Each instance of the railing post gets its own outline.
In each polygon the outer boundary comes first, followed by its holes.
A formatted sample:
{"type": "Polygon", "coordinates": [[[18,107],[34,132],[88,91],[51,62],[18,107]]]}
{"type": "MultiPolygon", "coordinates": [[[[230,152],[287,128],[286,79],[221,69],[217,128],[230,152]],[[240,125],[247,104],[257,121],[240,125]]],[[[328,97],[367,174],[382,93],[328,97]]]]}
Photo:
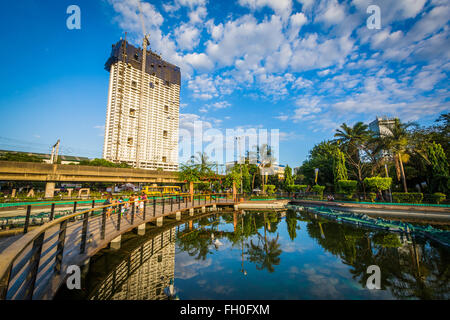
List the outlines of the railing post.
{"type": "Polygon", "coordinates": [[[69,220],[65,220],[60,223],[60,229],[58,238],[58,242],[56,255],[55,260],[55,272],[59,274],[61,271],[61,267],[64,249],[65,241],[66,230],[67,226],[67,221],[69,220]]]}
{"type": "Polygon", "coordinates": [[[95,206],[95,200],[92,200],[92,210],[95,206]]]}
{"type": "Polygon", "coordinates": [[[156,199],[157,198],[153,197],[153,217],[157,216],[156,215],[156,199]]]}
{"type": "Polygon", "coordinates": [[[73,213],[76,213],[77,207],[77,202],[76,201],[74,202],[73,213]]]}
{"type": "Polygon", "coordinates": [[[104,207],[102,213],[102,217],[101,232],[100,237],[102,241],[105,237],[106,220],[106,207],[104,207]]]}
{"type": "Polygon", "coordinates": [[[32,300],[34,290],[35,286],[38,269],[41,255],[42,248],[45,232],[42,232],[33,242],[33,250],[35,251],[29,262],[29,272],[26,277],[25,282],[25,287],[24,300],[32,300]]]}
{"type": "Polygon", "coordinates": [[[178,209],[182,208],[181,207],[181,197],[179,196],[177,196],[178,204],[178,209]]]}
{"type": "Polygon", "coordinates": [[[55,207],[55,203],[52,203],[51,207],[51,211],[49,220],[52,221],[54,218],[55,207]]]}
{"type": "Polygon", "coordinates": [[[185,197],[185,202],[186,204],[185,206],[187,209],[188,205],[188,197],[185,197]]]}
{"type": "Polygon", "coordinates": [[[170,204],[171,208],[170,212],[174,211],[173,210],[173,198],[171,195],[170,200],[170,204]]]}
{"type": "Polygon", "coordinates": [[[85,252],[87,235],[88,224],[89,212],[85,212],[84,214],[83,221],[82,233],[81,237],[80,254],[86,253],[85,252]]]}
{"type": "Polygon", "coordinates": [[[25,222],[23,233],[26,234],[28,232],[29,222],[31,214],[31,205],[28,205],[27,208],[27,210],[25,222]]]}
{"type": "Polygon", "coordinates": [[[146,218],[146,213],[147,199],[143,201],[143,220],[147,219],[146,218]]]}
{"type": "Polygon", "coordinates": [[[117,223],[116,230],[119,231],[121,226],[121,220],[122,212],[123,204],[119,204],[119,210],[117,223]]]}
{"type": "Polygon", "coordinates": [[[131,220],[130,222],[132,226],[134,223],[135,207],[136,202],[133,202],[132,205],[131,220]]]}

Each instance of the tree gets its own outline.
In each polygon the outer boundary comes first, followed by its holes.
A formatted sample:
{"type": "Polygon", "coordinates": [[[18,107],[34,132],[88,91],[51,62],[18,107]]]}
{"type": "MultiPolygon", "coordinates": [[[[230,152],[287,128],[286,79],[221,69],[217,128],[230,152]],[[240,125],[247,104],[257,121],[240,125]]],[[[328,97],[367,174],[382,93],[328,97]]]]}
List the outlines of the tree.
{"type": "Polygon", "coordinates": [[[299,169],[299,174],[304,176],[305,183],[314,184],[315,173],[314,172],[315,168],[319,168],[319,174],[317,183],[323,185],[330,186],[330,187],[334,185],[333,164],[333,157],[336,146],[333,142],[329,141],[323,141],[318,144],[314,146],[312,150],[309,153],[308,159],[304,161],[302,165],[299,169]]]}
{"type": "Polygon", "coordinates": [[[345,165],[345,154],[338,149],[336,149],[334,154],[333,161],[333,170],[335,185],[336,185],[339,180],[346,180],[348,179],[346,166],[345,165]]]}
{"type": "Polygon", "coordinates": [[[43,162],[43,159],[35,155],[26,154],[26,153],[7,152],[1,155],[0,156],[0,161],[7,161],[26,162],[43,162]]]}
{"type": "Polygon", "coordinates": [[[427,149],[428,161],[429,159],[431,170],[431,179],[432,183],[431,188],[432,192],[439,192],[448,193],[448,183],[449,177],[448,162],[442,146],[433,142],[432,144],[428,144],[427,149]]]}
{"type": "Polygon", "coordinates": [[[382,177],[373,177],[369,178],[365,178],[364,183],[371,189],[376,190],[382,197],[382,191],[387,190],[389,189],[392,183],[392,178],[382,177]]]}
{"type": "Polygon", "coordinates": [[[286,187],[290,186],[294,184],[294,179],[292,173],[292,169],[288,166],[290,165],[286,165],[284,172],[285,184],[286,187]]]}
{"type": "Polygon", "coordinates": [[[407,194],[408,190],[407,189],[406,178],[403,164],[404,160],[402,156],[405,155],[407,148],[409,140],[409,135],[408,128],[416,125],[413,123],[401,123],[399,119],[395,119],[394,125],[390,128],[391,134],[384,137],[387,146],[394,156],[395,163],[398,163],[403,184],[404,190],[407,194]]]}
{"type": "Polygon", "coordinates": [[[355,178],[362,184],[364,189],[363,179],[364,173],[364,168],[366,165],[361,158],[361,153],[364,149],[364,145],[368,140],[370,136],[370,133],[367,126],[361,122],[357,122],[353,127],[349,127],[346,123],[343,123],[340,128],[336,130],[335,137],[338,138],[334,141],[338,144],[340,150],[345,154],[350,167],[352,168],[352,173],[355,178]]]}

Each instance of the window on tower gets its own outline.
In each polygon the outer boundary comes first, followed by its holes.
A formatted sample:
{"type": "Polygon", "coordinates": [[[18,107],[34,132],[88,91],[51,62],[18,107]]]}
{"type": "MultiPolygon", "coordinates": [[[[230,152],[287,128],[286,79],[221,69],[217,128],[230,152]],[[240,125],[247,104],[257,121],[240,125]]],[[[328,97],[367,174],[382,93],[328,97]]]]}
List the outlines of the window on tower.
{"type": "Polygon", "coordinates": [[[131,137],[130,136],[127,140],[127,142],[128,146],[132,146],[133,144],[133,138],[131,137]]]}
{"type": "Polygon", "coordinates": [[[168,131],[166,130],[163,131],[163,136],[164,138],[168,138],[168,131]]]}

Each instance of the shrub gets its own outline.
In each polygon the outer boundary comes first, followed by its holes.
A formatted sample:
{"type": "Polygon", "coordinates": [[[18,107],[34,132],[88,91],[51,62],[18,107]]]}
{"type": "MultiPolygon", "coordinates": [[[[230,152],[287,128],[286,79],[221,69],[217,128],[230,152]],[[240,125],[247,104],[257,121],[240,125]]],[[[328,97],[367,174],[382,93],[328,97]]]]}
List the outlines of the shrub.
{"type": "Polygon", "coordinates": [[[374,177],[370,177],[372,178],[366,178],[365,177],[364,182],[368,188],[374,191],[381,191],[386,190],[390,187],[392,182],[392,178],[374,177]]]}
{"type": "Polygon", "coordinates": [[[336,183],[338,184],[338,189],[339,191],[344,193],[349,196],[352,196],[355,192],[357,187],[357,183],[359,183],[355,180],[340,180],[336,183]]]}
{"type": "Polygon", "coordinates": [[[422,203],[423,195],[422,193],[407,193],[393,192],[392,194],[393,202],[400,203],[422,203]]]}
{"type": "Polygon", "coordinates": [[[446,195],[442,193],[437,192],[437,193],[432,194],[431,198],[432,198],[433,203],[439,204],[445,200],[446,199],[446,195]]]}
{"type": "Polygon", "coordinates": [[[264,191],[268,194],[270,195],[276,192],[275,191],[276,186],[274,185],[265,185],[264,187],[264,191]]]}
{"type": "Polygon", "coordinates": [[[374,202],[376,199],[376,193],[372,192],[371,192],[367,194],[371,202],[374,202]]]}
{"type": "Polygon", "coordinates": [[[286,188],[287,190],[285,191],[292,192],[303,192],[307,189],[307,185],[290,185],[286,188]]]}
{"type": "Polygon", "coordinates": [[[315,185],[312,187],[312,191],[317,193],[320,197],[321,198],[323,197],[323,193],[325,188],[325,186],[315,185]]]}

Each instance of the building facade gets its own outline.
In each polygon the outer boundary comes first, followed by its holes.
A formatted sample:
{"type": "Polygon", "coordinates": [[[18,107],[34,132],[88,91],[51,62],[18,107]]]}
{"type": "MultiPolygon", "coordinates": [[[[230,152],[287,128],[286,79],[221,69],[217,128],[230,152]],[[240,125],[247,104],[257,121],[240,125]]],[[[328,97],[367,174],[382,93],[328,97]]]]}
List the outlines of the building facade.
{"type": "Polygon", "coordinates": [[[386,117],[377,117],[374,121],[369,124],[369,129],[374,132],[381,137],[386,136],[392,135],[391,129],[395,124],[395,120],[397,119],[390,119],[386,117]]]}
{"type": "Polygon", "coordinates": [[[146,169],[172,171],[178,170],[178,138],[179,120],[180,86],[181,77],[180,68],[165,61],[158,55],[150,50],[146,50],[145,71],[142,75],[143,50],[123,40],[113,45],[111,55],[105,65],[105,69],[110,72],[109,90],[103,152],[103,158],[116,163],[124,162],[135,167],[146,169]]]}

